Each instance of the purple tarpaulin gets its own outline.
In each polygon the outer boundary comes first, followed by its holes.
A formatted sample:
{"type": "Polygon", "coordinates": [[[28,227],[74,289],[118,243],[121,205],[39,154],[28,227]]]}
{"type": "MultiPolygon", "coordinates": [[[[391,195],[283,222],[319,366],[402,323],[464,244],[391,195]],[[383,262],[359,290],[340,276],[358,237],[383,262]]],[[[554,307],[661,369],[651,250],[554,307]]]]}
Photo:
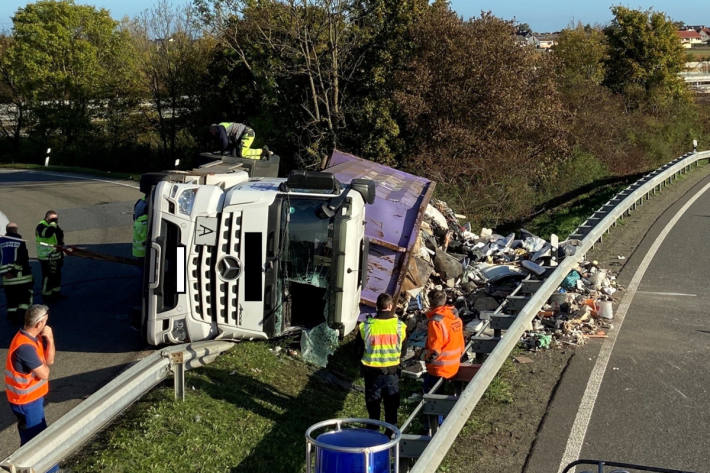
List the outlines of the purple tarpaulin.
{"type": "Polygon", "coordinates": [[[432,181],[339,151],[335,150],[330,158],[326,171],[332,173],[343,183],[348,183],[354,178],[372,179],[376,184],[376,198],[374,204],[366,205],[366,235],[371,243],[368,259],[368,278],[367,283],[361,294],[361,307],[364,312],[372,313],[378,294],[385,292],[397,297],[407,268],[411,251],[417,239],[422,215],[429,201],[435,185],[432,181]]]}

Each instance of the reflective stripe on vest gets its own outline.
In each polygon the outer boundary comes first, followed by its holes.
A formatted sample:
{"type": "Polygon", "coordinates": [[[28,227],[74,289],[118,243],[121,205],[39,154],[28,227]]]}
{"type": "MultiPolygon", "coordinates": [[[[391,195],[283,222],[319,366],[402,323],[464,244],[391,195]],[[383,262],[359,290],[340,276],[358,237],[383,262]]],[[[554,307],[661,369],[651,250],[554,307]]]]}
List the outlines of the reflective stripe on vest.
{"type": "Polygon", "coordinates": [[[12,355],[19,346],[27,344],[34,347],[41,362],[46,363],[43,345],[38,338],[36,342],[19,330],[12,340],[7,353],[5,368],[5,374],[6,394],[9,402],[12,404],[20,405],[29,403],[41,398],[48,393],[48,380],[36,378],[32,373],[24,374],[15,370],[12,361],[12,355]]]}
{"type": "Polygon", "coordinates": [[[402,346],[404,340],[406,336],[406,331],[405,324],[395,317],[386,319],[370,318],[360,325],[360,333],[365,345],[365,350],[361,362],[366,366],[382,368],[399,365],[402,346]]]}
{"type": "Polygon", "coordinates": [[[26,284],[32,282],[33,278],[31,273],[27,274],[23,274],[21,266],[17,265],[13,265],[14,267],[12,268],[14,276],[3,275],[2,284],[4,286],[9,286],[26,284]]]}
{"type": "Polygon", "coordinates": [[[38,224],[44,227],[41,232],[36,232],[35,236],[37,244],[37,249],[38,259],[43,260],[49,259],[49,255],[57,250],[54,248],[58,243],[56,232],[50,237],[45,237],[44,234],[50,226],[57,227],[56,223],[49,223],[45,220],[43,220],[38,224]],[[44,243],[51,246],[43,245],[39,243],[44,243]]]}
{"type": "Polygon", "coordinates": [[[146,242],[148,230],[148,215],[143,215],[134,220],[133,231],[132,256],[137,257],[144,257],[146,252],[146,242]]]}

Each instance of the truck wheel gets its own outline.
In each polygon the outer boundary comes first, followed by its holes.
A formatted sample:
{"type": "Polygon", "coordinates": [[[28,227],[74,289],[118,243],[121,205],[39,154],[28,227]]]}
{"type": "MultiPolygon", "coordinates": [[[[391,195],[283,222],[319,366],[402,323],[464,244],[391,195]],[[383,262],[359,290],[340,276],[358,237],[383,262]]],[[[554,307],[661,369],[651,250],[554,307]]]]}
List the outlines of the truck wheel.
{"type": "Polygon", "coordinates": [[[169,174],[165,172],[150,172],[141,175],[140,182],[140,191],[145,194],[149,194],[152,188],[167,177],[169,174]]]}

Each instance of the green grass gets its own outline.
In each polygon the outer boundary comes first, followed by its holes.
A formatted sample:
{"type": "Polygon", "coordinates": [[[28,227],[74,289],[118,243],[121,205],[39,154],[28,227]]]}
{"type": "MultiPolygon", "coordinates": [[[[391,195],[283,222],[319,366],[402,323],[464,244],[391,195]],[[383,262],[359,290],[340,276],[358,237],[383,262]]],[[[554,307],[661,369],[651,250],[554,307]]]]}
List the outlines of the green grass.
{"type": "Polygon", "coordinates": [[[546,239],[553,233],[557,234],[560,240],[566,239],[573,231],[591,215],[615,195],[627,186],[623,184],[604,186],[592,192],[581,195],[574,200],[561,206],[546,211],[523,225],[526,229],[546,239]]]}
{"type": "MultiPolygon", "coordinates": [[[[100,435],[82,454],[72,459],[66,466],[73,471],[90,472],[219,472],[242,471],[296,472],[303,470],[305,445],[304,431],[315,422],[331,418],[348,416],[367,417],[363,395],[360,391],[345,389],[321,378],[322,371],[282,354],[277,355],[268,349],[274,345],[264,342],[241,343],[206,367],[186,373],[186,402],[174,402],[172,387],[158,387],[134,406],[108,430],[100,435]]],[[[351,350],[351,343],[341,346],[341,357],[351,350]]],[[[349,374],[341,375],[346,383],[351,381],[349,374]]],[[[353,366],[357,366],[357,360],[351,358],[353,366]]]]}
{"type": "Polygon", "coordinates": [[[710,59],[710,47],[701,47],[697,48],[690,48],[685,50],[688,56],[688,60],[693,61],[698,61],[704,59],[710,59]]]}
{"type": "Polygon", "coordinates": [[[102,177],[108,177],[118,179],[122,179],[139,180],[141,174],[104,171],[90,168],[67,166],[52,165],[45,167],[39,164],[17,163],[0,163],[0,168],[22,169],[37,170],[43,170],[57,172],[69,172],[78,173],[102,177]]]}

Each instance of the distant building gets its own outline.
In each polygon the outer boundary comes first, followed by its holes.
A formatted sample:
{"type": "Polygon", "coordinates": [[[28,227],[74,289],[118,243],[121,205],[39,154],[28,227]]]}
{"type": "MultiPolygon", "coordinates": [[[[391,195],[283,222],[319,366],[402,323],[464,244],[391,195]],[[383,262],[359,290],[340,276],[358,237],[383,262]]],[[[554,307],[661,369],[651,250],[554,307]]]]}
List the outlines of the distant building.
{"type": "Polygon", "coordinates": [[[693,30],[682,30],[676,32],[680,39],[681,43],[684,48],[690,48],[694,45],[699,45],[704,43],[701,36],[697,31],[693,30]]]}
{"type": "Polygon", "coordinates": [[[534,36],[535,40],[535,44],[536,48],[541,49],[548,50],[557,44],[557,40],[558,34],[553,33],[551,34],[540,34],[534,36]]]}

